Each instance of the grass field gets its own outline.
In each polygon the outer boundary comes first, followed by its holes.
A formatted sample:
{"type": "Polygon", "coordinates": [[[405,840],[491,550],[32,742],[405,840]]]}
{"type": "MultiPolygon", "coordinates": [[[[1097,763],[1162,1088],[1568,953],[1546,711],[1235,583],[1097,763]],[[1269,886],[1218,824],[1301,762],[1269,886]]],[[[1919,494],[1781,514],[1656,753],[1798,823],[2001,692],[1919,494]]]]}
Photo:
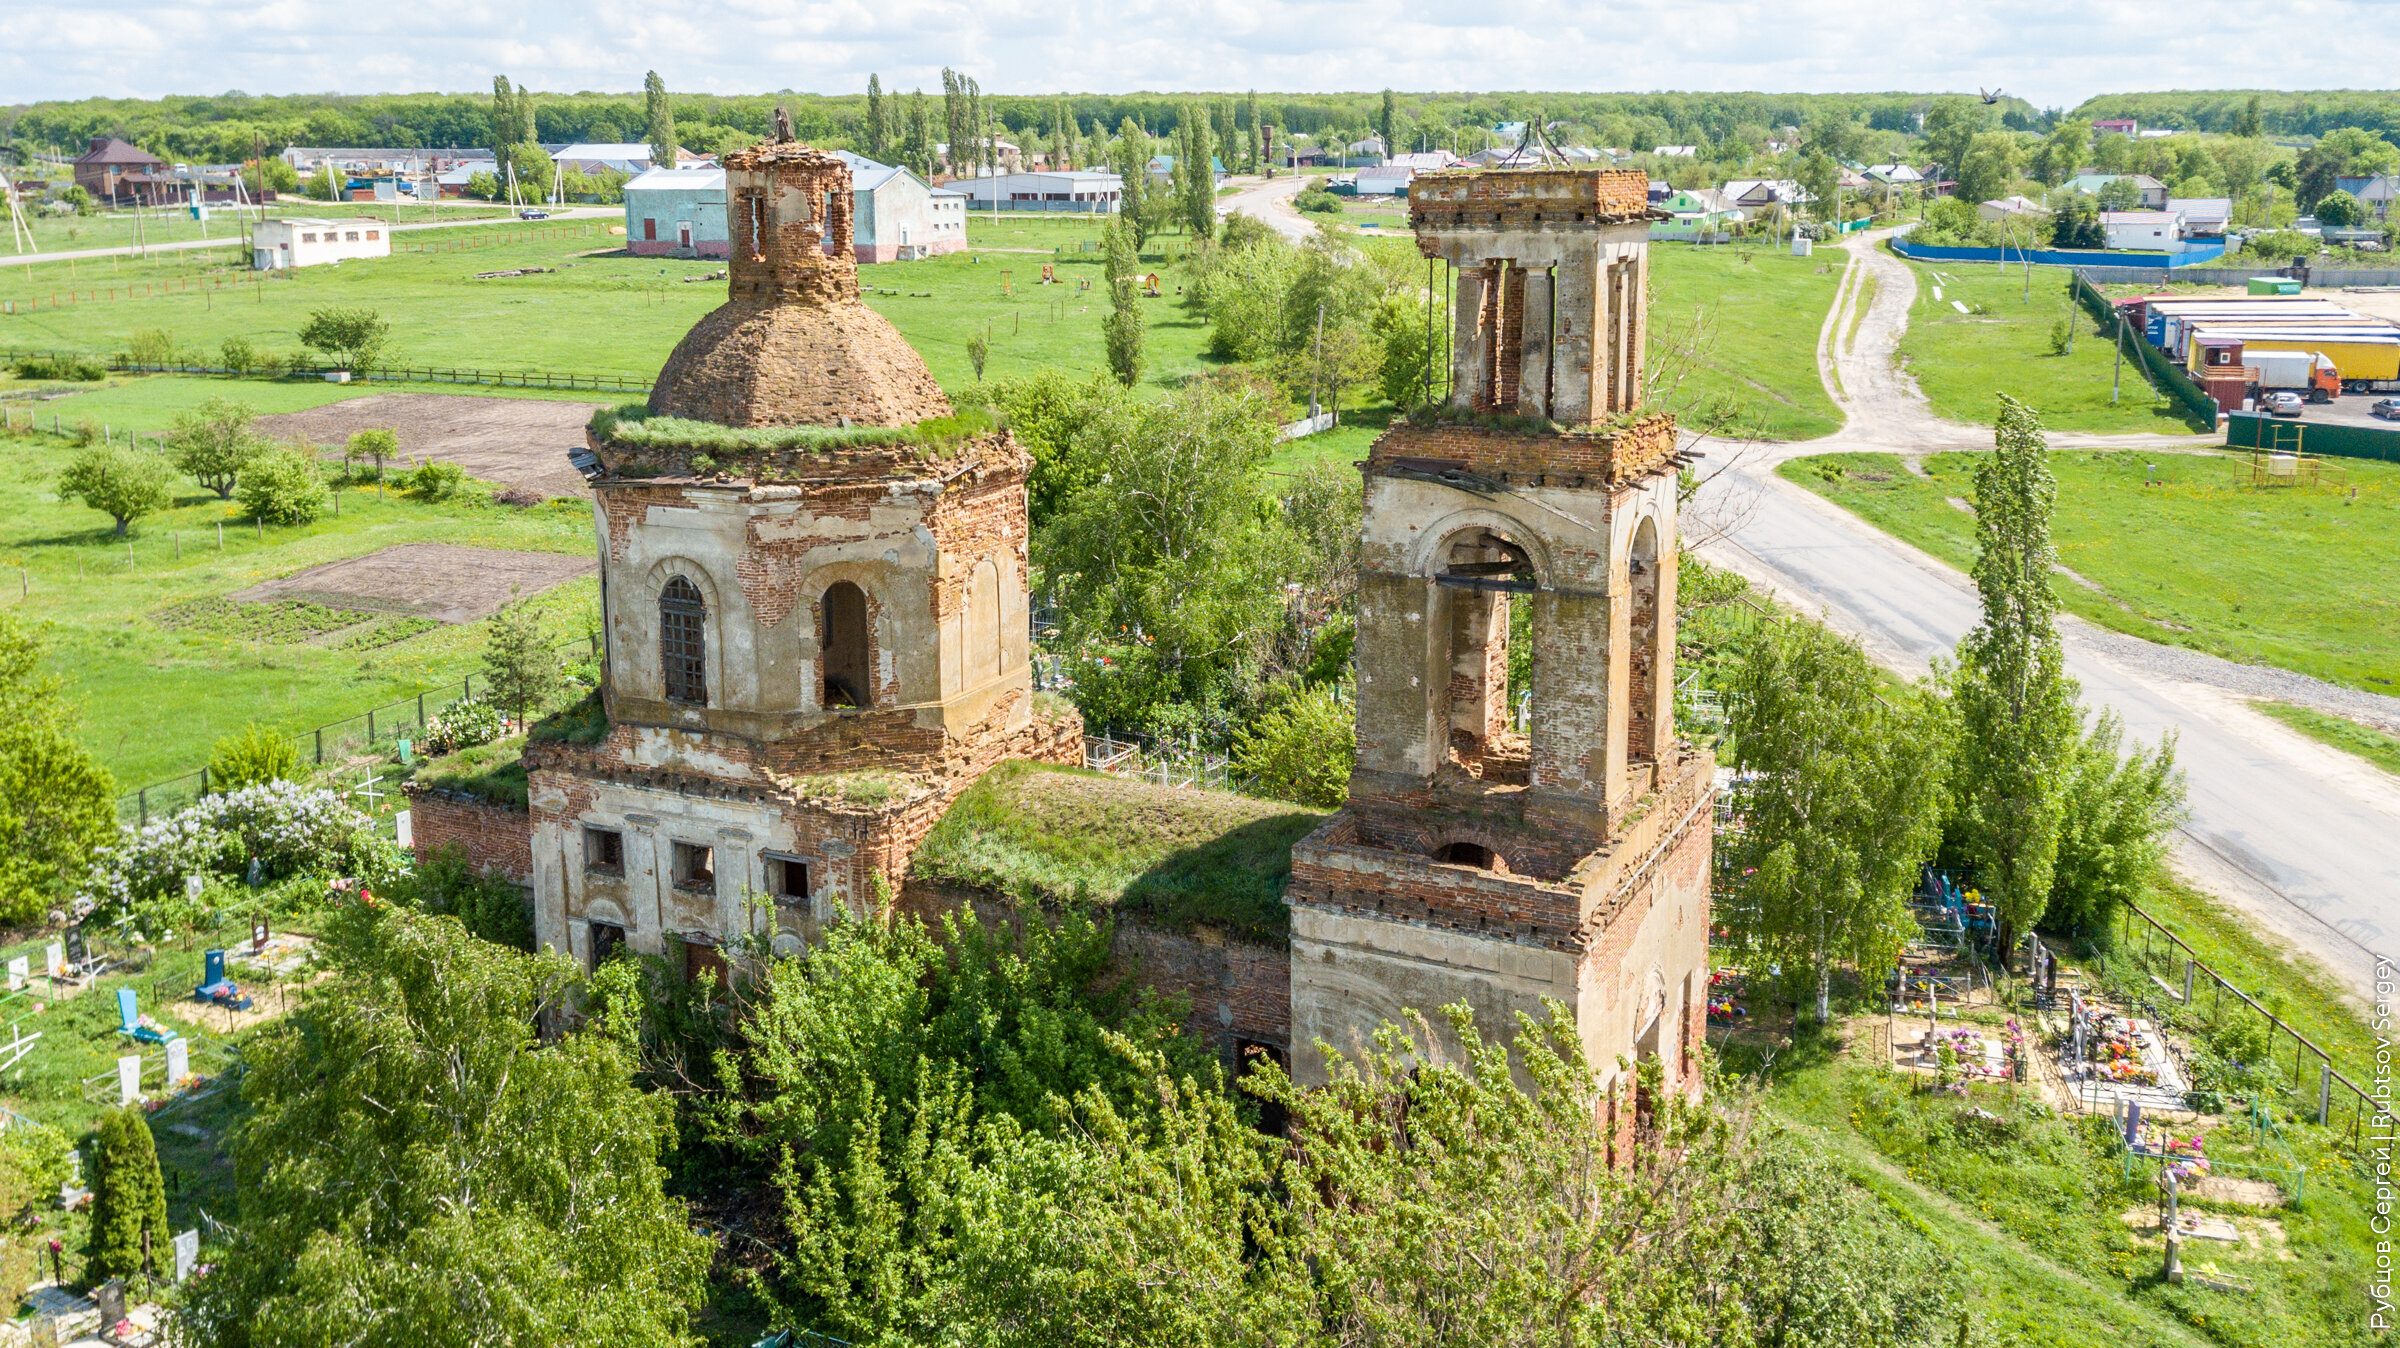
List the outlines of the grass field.
{"type": "Polygon", "coordinates": [[[1678,345],[1691,351],[1689,371],[1671,398],[1683,411],[1715,398],[1730,399],[1737,411],[1730,433],[1797,441],[1829,434],[1841,425],[1840,415],[1821,384],[1815,362],[1815,342],[1840,280],[1839,259],[1797,258],[1767,250],[1663,244],[1652,247],[1651,360],[1676,365],[1678,345]]]}
{"type": "MultiPolygon", "coordinates": [[[[553,222],[538,233],[516,225],[427,232],[386,260],[302,269],[284,280],[78,304],[0,316],[0,349],[118,351],[139,331],[166,331],[179,347],[211,354],[228,336],[242,336],[263,351],[297,352],[297,330],[313,310],[335,304],[374,308],[390,323],[396,358],[417,364],[652,377],[679,339],[727,294],[716,262],[626,256],[597,223],[553,222]],[[476,272],[552,267],[549,274],[478,280],[476,272]],[[418,243],[440,251],[405,251],[418,243]]],[[[983,331],[992,347],[987,379],[1050,366],[1097,370],[1104,364],[1099,325],[1106,306],[1080,283],[1100,280],[1102,255],[1095,250],[1056,260],[1054,250],[1098,240],[1090,223],[1011,220],[970,224],[975,249],[930,260],[863,266],[859,275],[870,305],[884,313],[919,350],[941,383],[955,390],[975,381],[965,343],[983,331]],[[1039,285],[1041,264],[1054,261],[1062,285],[1039,285]]],[[[1173,302],[1183,241],[1171,235],[1151,241],[1143,261],[1162,273],[1163,298],[1148,303],[1150,377],[1165,382],[1197,368],[1206,331],[1173,302]]],[[[21,270],[0,267],[0,297],[27,300],[70,288],[62,264],[50,264],[25,281],[21,270]]],[[[83,286],[200,274],[198,264],[161,259],[151,267],[99,273],[97,264],[80,264],[83,286]]]]}
{"type": "MultiPolygon", "coordinates": [[[[2092,622],[2142,638],[2296,671],[2371,692],[2400,691],[2400,594],[2391,583],[2390,560],[2400,546],[2400,467],[2359,460],[2331,460],[2321,484],[2286,488],[2253,488],[2245,455],[2062,451],[2051,456],[2059,492],[2052,526],[2062,564],[2088,585],[2061,575],[2053,587],[2067,608],[2092,622]]],[[[1971,500],[1975,455],[1931,455],[1920,478],[1889,455],[1845,454],[1793,459],[1778,471],[1879,527],[1962,569],[1973,564],[1973,520],[1950,499],[1971,500]]]]}
{"type": "Polygon", "coordinates": [[[2153,395],[2138,362],[2128,353],[2118,405],[2109,404],[2114,366],[2109,336],[2095,333],[2091,317],[2075,310],[2066,292],[2067,268],[2033,267],[2029,292],[2024,267],[2012,267],[2003,274],[1992,265],[1908,263],[1917,273],[1918,295],[1898,348],[1907,368],[1938,414],[1953,421],[1989,425],[1996,413],[1995,394],[2006,393],[2030,404],[2053,431],[2182,433],[2196,431],[2180,403],[2153,395]],[[2072,313],[2077,327],[2072,355],[2050,353],[2050,335],[2056,322],[2072,313]]]}
{"type": "Polygon", "coordinates": [[[2306,707],[2271,701],[2259,701],[2252,704],[2261,712],[2320,742],[2353,754],[2396,776],[2400,776],[2400,739],[2345,718],[2325,714],[2306,707]]]}
{"type": "MultiPolygon", "coordinates": [[[[182,207],[134,213],[126,210],[81,217],[32,217],[36,252],[60,252],[203,240],[243,241],[259,213],[256,207],[240,209],[212,205],[207,221],[194,220],[182,207]]],[[[406,224],[509,216],[511,208],[480,203],[445,204],[328,202],[286,197],[264,208],[268,217],[371,218],[406,224]]]]}
{"type": "MultiPolygon", "coordinates": [[[[42,627],[53,647],[52,664],[85,717],[84,739],[127,789],[198,767],[217,738],[255,720],[295,733],[452,681],[480,664],[483,623],[439,627],[375,649],[313,643],[304,631],[273,641],[207,622],[172,631],[152,616],[176,604],[225,594],[320,563],[415,540],[588,555],[592,544],[588,504],[561,500],[528,510],[496,506],[478,489],[438,505],[356,488],[341,493],[340,510],[311,525],[260,531],[232,504],[184,483],[172,511],[137,523],[129,540],[113,540],[105,517],[78,504],[59,502],[50,484],[64,452],[60,442],[45,435],[0,437],[0,601],[42,627]]],[[[541,601],[561,642],[582,635],[596,607],[597,583],[588,579],[563,585],[541,601]]]]}

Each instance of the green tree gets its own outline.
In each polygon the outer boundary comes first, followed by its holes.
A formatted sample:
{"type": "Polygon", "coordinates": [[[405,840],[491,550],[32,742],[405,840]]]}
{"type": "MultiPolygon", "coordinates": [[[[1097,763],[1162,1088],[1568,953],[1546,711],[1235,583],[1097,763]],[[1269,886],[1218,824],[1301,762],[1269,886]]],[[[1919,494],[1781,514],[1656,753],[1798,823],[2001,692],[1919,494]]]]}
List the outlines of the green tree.
{"type": "Polygon", "coordinates": [[[241,173],[246,187],[253,199],[262,199],[265,192],[286,193],[296,191],[301,184],[297,171],[290,163],[279,156],[269,156],[263,161],[252,159],[245,161],[241,173]]]}
{"type": "Polygon", "coordinates": [[[1954,96],[1938,99],[1925,113],[1923,127],[1924,151],[1942,170],[1941,176],[1955,177],[1966,158],[1970,146],[1977,134],[1983,131],[1986,121],[1984,110],[1971,99],[1954,96]]]}
{"type": "Polygon", "coordinates": [[[1107,228],[1105,275],[1110,292],[1111,311],[1103,320],[1103,338],[1109,369],[1119,382],[1129,388],[1138,385],[1143,370],[1146,320],[1141,308],[1136,232],[1132,223],[1121,219],[1107,228]]]}
{"type": "Polygon", "coordinates": [[[646,139],[651,152],[651,162],[655,167],[673,169],[677,163],[677,148],[674,118],[668,94],[662,78],[653,70],[645,75],[645,119],[646,139]]]}
{"type": "Polygon", "coordinates": [[[355,461],[371,461],[374,465],[375,480],[381,481],[386,461],[397,458],[399,453],[399,443],[396,431],[388,428],[368,428],[352,434],[346,444],[345,459],[355,461]]]}
{"type": "Polygon", "coordinates": [[[990,352],[989,342],[984,334],[978,332],[970,336],[966,344],[967,353],[977,381],[982,381],[990,352]]]}
{"type": "Polygon", "coordinates": [[[329,500],[324,476],[313,447],[294,445],[267,445],[252,455],[241,471],[234,496],[253,519],[285,526],[312,523],[324,510],[329,500]]]}
{"type": "Polygon", "coordinates": [[[593,1031],[541,1034],[582,1001],[575,969],[558,954],[526,955],[471,937],[455,920],[353,904],[331,914],[320,947],[332,974],[299,1011],[249,1045],[234,1181],[243,1221],[232,1230],[213,1273],[191,1286],[186,1331],[203,1348],[297,1343],[690,1345],[689,1308],[699,1302],[708,1249],[679,1202],[665,1195],[661,1151],[671,1144],[668,1101],[634,1086],[631,1055],[620,1038],[593,1031]]]}
{"type": "Polygon", "coordinates": [[[2260,95],[2253,94],[2247,101],[2233,131],[2234,136],[2245,139],[2256,139],[2262,136],[2262,124],[2260,112],[2260,95]]]}
{"type": "Polygon", "coordinates": [[[1722,902],[1751,963],[1809,971],[1819,1022],[1829,1021],[1832,965],[1847,960],[1863,972],[1884,970],[1914,927],[1906,904],[1920,866],[1939,848],[1948,744],[1942,709],[1927,693],[1884,695],[1862,650],[1805,618],[1776,617],[1755,637],[1729,698],[1742,829],[1725,840],[1743,880],[1722,902]]]}
{"type": "Polygon", "coordinates": [[[299,749],[296,741],[274,729],[251,721],[238,733],[217,739],[207,765],[207,780],[211,790],[221,793],[278,780],[296,780],[299,772],[299,749]]]}
{"type": "Polygon", "coordinates": [[[2144,898],[2165,857],[2167,837],[2181,820],[2184,786],[2171,737],[2152,750],[2123,751],[2123,724],[2114,712],[2104,710],[2076,740],[2062,801],[2058,848],[2043,925],[2070,934],[2096,934],[2110,929],[2120,905],[2144,898]]]}
{"type": "Polygon", "coordinates": [[[43,671],[47,647],[35,631],[13,614],[0,614],[0,923],[21,927],[38,920],[50,908],[63,906],[97,851],[115,841],[118,832],[113,779],[79,742],[73,708],[62,698],[59,679],[43,671]]]}
{"type": "Polygon", "coordinates": [[[1150,185],[1147,166],[1153,155],[1149,138],[1132,118],[1127,117],[1122,122],[1117,136],[1110,146],[1108,160],[1110,168],[1122,181],[1118,218],[1131,230],[1134,245],[1138,250],[1156,226],[1149,203],[1150,185]]]}
{"type": "Polygon", "coordinates": [[[2079,119],[2067,119],[2060,122],[2045,138],[2036,155],[2035,176],[2046,185],[2055,187],[2064,184],[2087,164],[2092,142],[2089,124],[2079,119]]]}
{"type": "Polygon", "coordinates": [[[1802,156],[1794,172],[1795,181],[1813,200],[1811,211],[1821,219],[1831,220],[1835,218],[1837,192],[1840,181],[1840,167],[1828,154],[1812,152],[1802,156]]]}
{"type": "Polygon", "coordinates": [[[167,438],[167,455],[173,466],[222,499],[229,499],[244,464],[267,442],[255,429],[256,412],[245,403],[212,396],[194,408],[178,414],[167,438]]]}
{"type": "Polygon", "coordinates": [[[1394,92],[1388,88],[1383,92],[1377,119],[1377,131],[1383,143],[1386,157],[1402,153],[1402,148],[1399,137],[1397,102],[1394,92]]]}
{"type": "Polygon", "coordinates": [[[2119,175],[2102,184],[2096,196],[2096,207],[2102,211],[2124,211],[2138,209],[2141,205],[2141,191],[2139,185],[2130,175],[2119,175]]]}
{"type": "Polygon", "coordinates": [[[520,727],[556,693],[562,676],[559,658],[530,603],[519,600],[504,607],[491,618],[484,657],[484,672],[493,702],[510,710],[520,727]]]}
{"type": "Polygon", "coordinates": [[[389,326],[376,310],[363,307],[339,306],[313,310],[298,332],[300,343],[333,359],[337,369],[365,372],[389,356],[389,326]]]}
{"type": "Polygon", "coordinates": [[[489,121],[487,146],[494,153],[496,177],[505,177],[510,149],[521,139],[522,119],[517,110],[518,94],[512,89],[509,79],[503,75],[494,77],[489,121]]]}
{"type": "Polygon", "coordinates": [[[930,180],[934,172],[935,146],[929,106],[921,89],[912,93],[908,104],[905,135],[901,148],[903,162],[921,177],[930,180]]]}
{"type": "Polygon", "coordinates": [[[1953,779],[1955,841],[1976,865],[1981,890],[1997,905],[2002,949],[2013,948],[2013,937],[2041,919],[2051,892],[2065,794],[2077,738],[2076,688],[2064,671],[2063,651],[2055,624],[2057,601],[2051,585],[2057,561],[2049,530],[2056,490],[2041,426],[2031,407],[2003,394],[1993,453],[1979,462],[1975,477],[1977,556],[1972,572],[1981,601],[1982,619],[1961,644],[1954,684],[1959,736],[1953,779]]]}
{"type": "Polygon", "coordinates": [[[890,137],[883,92],[877,75],[871,72],[867,87],[867,105],[863,129],[867,157],[880,160],[884,157],[890,137]]]}
{"type": "Polygon", "coordinates": [[[529,202],[544,201],[552,196],[554,163],[549,156],[536,142],[525,141],[511,148],[510,163],[519,200],[529,202]]]}
{"type": "Polygon", "coordinates": [[[110,516],[114,522],[113,535],[124,538],[132,521],[168,508],[174,503],[170,489],[171,466],[164,456],[126,442],[88,444],[76,451],[57,477],[60,500],[75,499],[110,516]]]}
{"type": "Polygon", "coordinates": [[[1971,202],[1991,200],[2006,194],[2019,175],[2017,139],[2007,132],[1984,132],[1973,136],[1954,174],[1959,199],[1971,202]]]}
{"type": "Polygon", "coordinates": [[[2318,200],[2313,213],[2320,225],[2336,228],[2355,228],[2367,219],[2366,209],[2358,198],[2337,188],[2318,200]]]}
{"type": "Polygon", "coordinates": [[[322,165],[308,188],[309,195],[318,200],[332,202],[345,199],[345,180],[330,162],[322,165]]]}
{"type": "Polygon", "coordinates": [[[1253,780],[1253,790],[1275,798],[1326,808],[1340,807],[1347,798],[1349,779],[1356,756],[1354,708],[1340,701],[1330,686],[1306,688],[1284,704],[1235,733],[1234,758],[1236,769],[1253,780]]]}
{"type": "Polygon", "coordinates": [[[95,1281],[115,1277],[129,1278],[171,1264],[165,1191],[153,1136],[141,1109],[129,1106],[106,1115],[96,1130],[87,1276],[95,1281]]]}

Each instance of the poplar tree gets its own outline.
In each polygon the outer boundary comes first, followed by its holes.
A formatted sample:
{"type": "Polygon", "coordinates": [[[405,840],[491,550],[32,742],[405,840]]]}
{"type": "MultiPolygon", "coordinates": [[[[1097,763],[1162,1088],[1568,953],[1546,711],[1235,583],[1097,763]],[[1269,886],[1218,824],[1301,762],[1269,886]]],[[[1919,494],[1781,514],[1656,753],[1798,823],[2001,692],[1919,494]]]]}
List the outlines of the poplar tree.
{"type": "Polygon", "coordinates": [[[1215,188],[1212,164],[1213,148],[1207,120],[1201,107],[1188,107],[1178,128],[1179,150],[1177,164],[1178,210],[1191,233],[1198,239],[1213,239],[1215,220],[1215,188]]]}
{"type": "Polygon", "coordinates": [[[883,95],[878,75],[870,74],[867,89],[867,105],[865,131],[868,157],[882,161],[886,153],[889,139],[883,95]]]}
{"type": "Polygon", "coordinates": [[[1242,162],[1248,170],[1254,171],[1259,167],[1260,117],[1257,96],[1254,90],[1246,95],[1245,106],[1245,116],[1242,128],[1243,136],[1242,162]]]}
{"type": "Polygon", "coordinates": [[[522,124],[516,109],[516,97],[506,76],[494,76],[490,124],[490,148],[495,156],[495,176],[504,178],[508,167],[509,149],[518,139],[517,130],[522,124]]]}
{"type": "Polygon", "coordinates": [[[924,93],[920,89],[912,92],[907,111],[906,126],[901,148],[902,160],[921,177],[931,179],[935,154],[930,110],[924,93]]]}
{"type": "Polygon", "coordinates": [[[2027,405],[2003,394],[1993,453],[1975,471],[1977,555],[1973,571],[1984,617],[1961,644],[1954,702],[1960,725],[1955,822],[1985,898],[1998,906],[2000,948],[2007,953],[2017,934],[2042,919],[2051,890],[2070,766],[2080,734],[2076,686],[2065,673],[2051,578],[2057,562],[2049,527],[2056,491],[2040,421],[2027,405]]]}
{"type": "Polygon", "coordinates": [[[1121,219],[1109,228],[1106,235],[1106,277],[1111,293],[1112,312],[1103,320],[1104,338],[1109,368],[1118,381],[1129,388],[1138,385],[1144,363],[1145,317],[1141,310],[1138,291],[1139,233],[1133,222],[1121,219]]]}
{"type": "Polygon", "coordinates": [[[1398,151],[1396,98],[1393,90],[1387,89],[1383,93],[1377,125],[1378,133],[1383,141],[1384,156],[1387,160],[1398,151]]]}
{"type": "Polygon", "coordinates": [[[946,138],[946,168],[954,175],[958,173],[967,134],[967,111],[961,79],[952,69],[945,67],[941,72],[944,105],[943,109],[946,138]]]}
{"type": "Polygon", "coordinates": [[[653,166],[671,169],[677,165],[677,151],[673,115],[663,81],[656,71],[649,71],[645,77],[646,134],[653,166]]]}
{"type": "Polygon", "coordinates": [[[1121,177],[1120,218],[1129,228],[1136,248],[1145,242],[1153,225],[1148,200],[1148,163],[1152,154],[1149,138],[1129,116],[1122,121],[1117,138],[1110,148],[1109,162],[1112,170],[1121,177]]]}

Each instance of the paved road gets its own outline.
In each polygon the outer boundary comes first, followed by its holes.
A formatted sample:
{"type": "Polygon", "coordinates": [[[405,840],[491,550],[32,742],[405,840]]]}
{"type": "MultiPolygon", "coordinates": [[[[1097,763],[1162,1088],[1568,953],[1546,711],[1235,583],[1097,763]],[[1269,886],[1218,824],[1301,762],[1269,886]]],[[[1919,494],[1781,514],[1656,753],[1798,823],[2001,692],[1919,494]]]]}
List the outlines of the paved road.
{"type": "MultiPolygon", "coordinates": [[[[222,238],[174,241],[143,245],[17,255],[0,255],[0,264],[9,266],[168,252],[228,248],[246,245],[247,233],[222,238]]],[[[504,218],[485,217],[476,219],[406,223],[390,226],[392,233],[508,224],[512,222],[504,218]]],[[[551,210],[549,220],[608,218],[622,218],[622,208],[601,206],[562,207],[551,210]]]]}
{"type": "Polygon", "coordinates": [[[1219,199],[1217,210],[1219,215],[1244,214],[1260,219],[1285,237],[1297,242],[1306,240],[1317,232],[1317,225],[1293,208],[1292,202],[1309,180],[1303,175],[1287,175],[1271,179],[1249,181],[1235,195],[1219,199]]]}
{"type": "MultiPolygon", "coordinates": [[[[2120,639],[2070,617],[2061,620],[2070,666],[2091,705],[2115,708],[2134,737],[2153,741],[2172,731],[2189,787],[2190,816],[2177,841],[2175,862],[2189,877],[2235,904],[2260,926],[2326,963],[2363,1000],[2371,995],[2373,952],[2400,956],[2400,780],[2286,729],[2225,688],[2140,667],[2120,639]]],[[[1837,450],[1927,451],[1989,444],[1989,431],[1940,422],[1889,358],[1916,291],[1912,270],[1864,240],[1853,240],[1851,268],[1819,349],[1842,378],[1827,385],[1851,420],[1840,433],[1808,444],[1709,448],[1715,462],[1735,461],[1709,482],[1694,510],[1702,551],[1860,639],[1877,660],[1906,673],[1922,673],[1931,657],[1948,656],[1979,615],[1968,577],[1775,475],[1774,465],[1796,455],[1837,450]],[[1879,291],[1858,329],[1855,351],[1835,339],[1864,269],[1876,269],[1879,291]]],[[[2061,444],[2176,444],[2176,437],[2057,436],[2061,444]]]]}

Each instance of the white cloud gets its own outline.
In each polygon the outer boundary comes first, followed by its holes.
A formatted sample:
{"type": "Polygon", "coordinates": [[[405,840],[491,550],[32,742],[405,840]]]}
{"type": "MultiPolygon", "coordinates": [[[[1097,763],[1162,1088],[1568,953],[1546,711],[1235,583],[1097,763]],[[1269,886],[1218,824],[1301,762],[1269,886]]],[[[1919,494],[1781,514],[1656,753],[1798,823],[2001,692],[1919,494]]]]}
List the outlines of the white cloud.
{"type": "Polygon", "coordinates": [[[1506,8],[1478,0],[1383,4],[1336,0],[710,0],[676,9],[622,0],[501,6],[434,0],[388,7],[268,0],[11,0],[0,11],[0,89],[9,101],[175,93],[479,91],[499,72],[541,91],[635,90],[652,67],[676,90],[854,92],[876,71],[888,88],[936,87],[943,65],[974,73],[992,93],[1221,90],[1954,90],[2001,87],[2041,105],[2072,105],[2093,93],[2147,89],[2253,87],[2338,88],[2359,83],[2358,48],[2335,41],[2290,41],[2292,33],[2387,32],[2394,0],[2195,0],[2169,8],[2126,0],[2024,0],[2008,7],[1909,0],[1683,0],[1524,0],[1506,8]]]}

